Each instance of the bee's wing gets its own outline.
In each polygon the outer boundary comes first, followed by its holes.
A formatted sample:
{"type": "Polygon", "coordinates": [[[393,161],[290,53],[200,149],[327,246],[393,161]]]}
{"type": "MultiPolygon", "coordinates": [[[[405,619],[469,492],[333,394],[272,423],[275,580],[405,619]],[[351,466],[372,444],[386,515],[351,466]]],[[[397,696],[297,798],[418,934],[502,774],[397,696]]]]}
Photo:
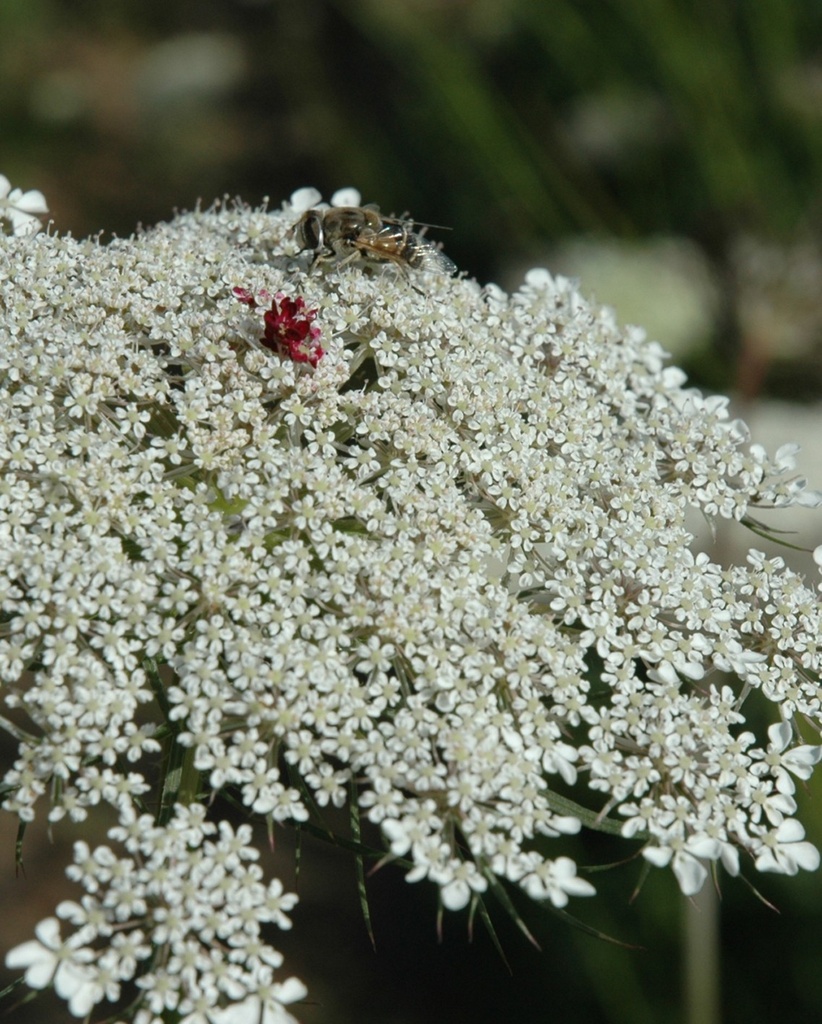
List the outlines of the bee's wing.
{"type": "Polygon", "coordinates": [[[429,243],[422,242],[416,245],[408,253],[408,264],[415,269],[449,275],[453,275],[458,269],[455,263],[437,247],[429,243]]]}
{"type": "Polygon", "coordinates": [[[410,232],[401,224],[386,224],[378,231],[362,231],[354,242],[357,249],[365,255],[377,260],[390,261],[402,267],[451,275],[457,270],[456,265],[433,244],[410,232]]]}
{"type": "MultiPolygon", "coordinates": [[[[426,229],[431,228],[441,230],[453,230],[448,226],[417,221],[407,213],[400,216],[392,216],[380,215],[382,220],[385,224],[394,224],[401,225],[410,230],[418,228],[426,229]]],[[[419,235],[425,234],[423,230],[419,235]]]]}

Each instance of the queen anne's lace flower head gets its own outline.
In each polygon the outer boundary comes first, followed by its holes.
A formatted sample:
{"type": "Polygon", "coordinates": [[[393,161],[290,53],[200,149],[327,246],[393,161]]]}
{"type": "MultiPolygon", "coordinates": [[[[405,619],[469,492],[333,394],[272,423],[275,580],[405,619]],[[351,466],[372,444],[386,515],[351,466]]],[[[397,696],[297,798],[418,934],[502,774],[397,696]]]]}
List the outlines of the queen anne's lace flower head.
{"type": "Polygon", "coordinates": [[[208,823],[205,809],[218,789],[235,792],[247,810],[279,823],[306,821],[313,808],[355,801],[414,880],[433,880],[447,909],[460,910],[503,880],[559,907],[594,890],[564,851],[563,838],[589,825],[618,831],[654,865],[670,865],[684,893],[697,892],[711,866],[792,873],[819,863],[795,815],[794,779],[807,780],[820,757],[820,607],[814,593],[780,561],[753,550],[746,564],[724,569],[698,550],[687,524],[689,511],[742,522],[758,507],[818,501],[793,474],[793,451],[770,458],[719,400],[689,389],[658,346],[585,301],[571,282],[535,269],[513,295],[445,274],[409,277],[374,261],[309,269],[290,238],[294,223],[321,198],[303,189],[279,211],[216,207],[107,245],[53,236],[6,238],[0,249],[0,375],[6,395],[0,431],[0,674],[18,721],[19,758],[6,774],[7,809],[29,821],[46,795],[51,819],[82,820],[101,802],[119,810],[110,846],[78,846],[69,873],[85,894],[57,911],[76,931],[65,941],[51,919],[9,957],[35,988],[52,982],[79,1016],[135,980],[149,1021],[172,1009],[185,1021],[289,1020],[284,1006],[303,996],[301,982],[279,979],[280,955],[257,937],[262,920],[286,926],[293,899],[260,877],[248,828],[208,823]],[[181,766],[176,810],[165,797],[158,818],[134,810],[157,804],[149,768],[162,743],[181,766]],[[762,735],[746,719],[754,702],[772,726],[762,735]]]}

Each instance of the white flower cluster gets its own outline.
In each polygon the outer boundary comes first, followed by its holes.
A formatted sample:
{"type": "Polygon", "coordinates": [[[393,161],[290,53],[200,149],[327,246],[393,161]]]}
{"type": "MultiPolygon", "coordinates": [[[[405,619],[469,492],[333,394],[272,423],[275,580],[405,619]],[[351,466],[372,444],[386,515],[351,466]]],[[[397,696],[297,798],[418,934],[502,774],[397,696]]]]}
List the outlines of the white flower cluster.
{"type": "MultiPolygon", "coordinates": [[[[536,269],[514,295],[468,281],[361,263],[315,268],[294,252],[292,225],[320,196],[304,189],[279,211],[221,208],[187,214],[132,239],[103,244],[51,236],[0,239],[0,375],[5,399],[0,431],[0,674],[20,755],[6,775],[7,809],[29,820],[41,796],[51,797],[50,817],[82,820],[97,803],[112,804],[127,817],[152,798],[151,756],[161,744],[184,752],[204,803],[219,789],[235,791],[247,809],[279,823],[305,821],[319,807],[355,801],[414,879],[431,878],[446,908],[460,909],[502,879],[557,907],[594,890],[563,852],[562,837],[588,825],[619,831],[655,865],[671,864],[684,893],[699,891],[711,863],[791,873],[819,862],[794,815],[794,778],[807,779],[820,758],[820,605],[814,593],[780,561],[752,551],[747,564],[725,569],[694,549],[689,513],[743,521],[756,507],[819,502],[793,474],[796,453],[788,446],[771,459],[726,412],[726,401],[690,391],[657,346],[582,299],[571,282],[536,269]]],[[[183,821],[180,810],[168,824],[114,831],[129,855],[82,850],[74,874],[118,896],[120,872],[150,871],[183,821]]],[[[276,967],[246,933],[219,968],[209,951],[196,1009],[180,1008],[181,1020],[221,1022],[237,987],[264,1001],[240,969],[267,986],[258,966],[276,967]]],[[[178,855],[191,869],[169,872],[160,903],[134,888],[143,904],[188,912],[200,847],[192,842],[178,855]]],[[[201,941],[237,935],[232,887],[208,910],[192,909],[201,941]]],[[[262,896],[242,909],[243,929],[282,896],[262,896]]],[[[109,992],[99,980],[72,995],[83,1009],[109,992]]],[[[139,942],[167,941],[144,922],[139,942]]],[[[84,934],[89,909],[66,916],[84,934]]],[[[128,917],[144,912],[123,896],[128,917]]]]}
{"type": "Polygon", "coordinates": [[[110,829],[110,838],[124,846],[128,856],[118,856],[108,845],[91,850],[85,842],[76,843],[74,863],[66,873],[86,891],[80,902],[65,901],[57,907],[57,917],[68,921],[76,929],[68,941],[61,940],[58,918],[46,918],[36,929],[37,938],[11,950],[6,965],[25,969],[25,981],[36,990],[51,984],[75,1016],[86,1017],[100,1000],[118,1001],[124,983],[134,980],[144,996],[135,1024],[162,1022],[166,1011],[174,1011],[181,1021],[238,1024],[265,1020],[266,1024],[295,1024],[285,1005],[306,996],[305,986],[295,978],[274,982],[274,971],[281,966],[283,956],[260,939],[260,925],[270,921],[287,930],[292,925],[285,913],[296,904],[296,896],[284,894],[278,879],[264,885],[256,849],[248,845],[252,830],[247,824],[234,831],[226,821],[216,826],[205,820],[205,806],[177,807],[168,824],[161,827],[149,816],[122,812],[120,826],[110,829]]]}

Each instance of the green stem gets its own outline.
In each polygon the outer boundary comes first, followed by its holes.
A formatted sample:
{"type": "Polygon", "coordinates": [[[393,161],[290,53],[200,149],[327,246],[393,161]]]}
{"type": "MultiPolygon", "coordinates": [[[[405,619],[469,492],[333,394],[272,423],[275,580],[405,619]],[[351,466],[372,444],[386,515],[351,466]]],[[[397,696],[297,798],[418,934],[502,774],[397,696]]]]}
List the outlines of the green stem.
{"type": "Polygon", "coordinates": [[[685,902],[683,930],[683,957],[685,996],[685,1024],[720,1024],[719,933],[719,912],[717,894],[714,886],[709,880],[697,896],[685,902]]]}

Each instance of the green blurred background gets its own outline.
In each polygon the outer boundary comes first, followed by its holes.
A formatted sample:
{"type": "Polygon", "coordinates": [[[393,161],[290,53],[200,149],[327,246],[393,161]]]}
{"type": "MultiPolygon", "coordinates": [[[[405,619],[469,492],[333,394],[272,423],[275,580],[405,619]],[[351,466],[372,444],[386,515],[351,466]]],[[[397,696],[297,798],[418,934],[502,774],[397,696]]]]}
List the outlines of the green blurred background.
{"type": "MultiPolygon", "coordinates": [[[[818,488],[822,481],[822,4],[814,0],[149,0],[1,0],[0,16],[0,171],[17,187],[44,191],[58,231],[123,234],[224,194],[276,206],[300,185],[316,185],[326,197],[343,184],[359,187],[365,201],[454,229],[439,236],[465,273],[511,288],[533,264],[582,278],[582,291],[614,306],[621,320],[646,326],[701,387],[726,392],[771,448],[783,440],[806,440],[802,466],[818,488]]],[[[316,1004],[297,1011],[304,1024],[478,1024],[513,1021],[588,1024],[686,1024],[685,978],[701,942],[711,956],[710,922],[720,921],[722,1021],[754,1023],[822,1021],[822,884],[819,877],[756,880],[779,913],[758,902],[742,882],[724,879],[720,911],[709,905],[689,913],[668,875],[656,871],[630,903],[639,872],[635,863],[594,879],[606,897],[573,906],[582,920],[642,949],[616,948],[524,906],[522,911],[543,947],[539,953],[498,913],[506,966],[478,925],[471,944],[463,917],[451,916],[438,943],[434,891],[383,870],[372,882],[377,951],[371,949],[359,914],[353,866],[346,856],[306,843],[288,963],[307,982],[316,1004]],[[707,936],[685,942],[696,922],[707,936]]],[[[69,888],[56,870],[77,827],[31,842],[26,879],[13,877],[13,821],[2,819],[4,948],[21,939],[69,888]]],[[[47,1002],[13,1009],[12,1024],[67,1019],[47,1002]]],[[[581,864],[602,863],[621,855],[598,839],[575,850],[581,864]]],[[[822,845],[819,790],[803,799],[816,844],[822,845]]],[[[811,547],[822,540],[818,516],[790,520],[811,547]]],[[[287,880],[294,873],[287,835],[276,855],[287,880]]],[[[721,535],[713,557],[741,557],[721,535]]],[[[712,1024],[705,1011],[692,1011],[688,1024],[712,1024]]]]}

